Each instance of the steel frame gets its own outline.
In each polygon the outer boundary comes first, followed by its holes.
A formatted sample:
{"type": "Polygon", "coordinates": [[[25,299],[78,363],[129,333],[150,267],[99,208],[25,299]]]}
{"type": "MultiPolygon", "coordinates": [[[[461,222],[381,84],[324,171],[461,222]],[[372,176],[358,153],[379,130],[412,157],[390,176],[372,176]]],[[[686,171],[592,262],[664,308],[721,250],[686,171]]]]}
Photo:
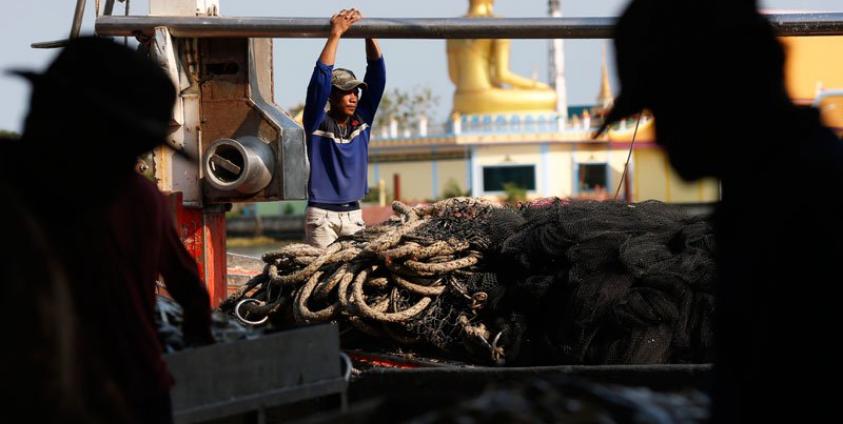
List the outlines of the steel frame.
{"type": "MultiPolygon", "coordinates": [[[[577,18],[560,18],[367,18],[354,25],[343,37],[350,38],[449,39],[505,38],[514,39],[590,39],[611,38],[616,18],[598,17],[587,17],[577,18]]],[[[96,19],[95,32],[103,36],[130,36],[138,32],[151,34],[155,27],[167,27],[174,37],[199,38],[228,37],[270,38],[325,38],[329,31],[329,22],[324,18],[232,17],[103,16],[96,19]]],[[[803,13],[766,15],[781,36],[816,36],[843,35],[843,12],[828,13],[803,13]]]]}

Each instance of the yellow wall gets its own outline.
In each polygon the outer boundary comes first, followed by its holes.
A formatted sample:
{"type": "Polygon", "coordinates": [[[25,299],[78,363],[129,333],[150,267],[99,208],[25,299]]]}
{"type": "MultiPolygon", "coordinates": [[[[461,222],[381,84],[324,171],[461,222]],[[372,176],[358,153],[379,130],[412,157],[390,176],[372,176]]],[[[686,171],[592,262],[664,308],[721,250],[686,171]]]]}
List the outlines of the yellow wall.
{"type": "Polygon", "coordinates": [[[787,53],[787,62],[785,67],[787,87],[792,98],[798,101],[811,101],[816,97],[818,85],[825,90],[843,90],[843,36],[821,36],[819,37],[785,37],[781,39],[787,53]]]}
{"type": "Polygon", "coordinates": [[[437,195],[441,197],[448,182],[450,178],[459,185],[460,191],[464,192],[468,191],[467,172],[467,159],[462,159],[460,160],[443,160],[437,161],[438,185],[439,189],[437,195]]]}
{"type": "MultiPolygon", "coordinates": [[[[375,178],[375,170],[377,166],[380,178],[384,180],[387,193],[394,197],[393,174],[400,174],[402,200],[414,201],[434,200],[433,182],[433,170],[432,161],[421,161],[391,162],[369,165],[369,187],[377,187],[378,182],[375,178]]],[[[437,160],[437,171],[438,177],[436,197],[440,197],[449,179],[456,180],[462,191],[466,191],[466,160],[461,159],[457,160],[437,160]]]]}
{"type": "Polygon", "coordinates": [[[715,180],[708,179],[692,183],[688,183],[678,176],[670,166],[667,158],[662,150],[656,148],[636,149],[633,154],[632,175],[632,183],[633,201],[638,202],[649,200],[658,200],[670,203],[684,203],[713,202],[719,200],[719,183],[715,180]]]}
{"type": "Polygon", "coordinates": [[[548,188],[547,193],[548,196],[556,196],[562,198],[573,196],[573,176],[572,165],[574,145],[568,145],[556,144],[549,147],[548,155],[549,155],[548,161],[549,165],[547,171],[548,188]]]}
{"type": "Polygon", "coordinates": [[[528,192],[528,197],[533,198],[542,197],[541,193],[543,192],[542,182],[541,155],[541,146],[533,144],[531,145],[510,145],[488,146],[478,146],[474,147],[474,168],[473,172],[475,185],[472,194],[478,197],[483,197],[493,199],[501,197],[502,193],[483,193],[483,166],[491,166],[534,165],[536,172],[536,190],[528,192]]]}
{"type": "Polygon", "coordinates": [[[634,152],[633,156],[634,160],[632,172],[632,184],[633,200],[636,202],[649,199],[664,199],[666,190],[665,185],[665,174],[669,171],[666,159],[658,151],[647,149],[641,149],[634,152]]]}
{"type": "MultiPolygon", "coordinates": [[[[379,168],[380,178],[385,181],[387,193],[394,196],[393,175],[396,174],[400,175],[401,187],[401,200],[424,200],[431,199],[432,195],[432,169],[430,160],[421,162],[396,162],[382,163],[378,164],[379,168]]],[[[370,165],[370,172],[372,172],[374,165],[370,165]]]]}

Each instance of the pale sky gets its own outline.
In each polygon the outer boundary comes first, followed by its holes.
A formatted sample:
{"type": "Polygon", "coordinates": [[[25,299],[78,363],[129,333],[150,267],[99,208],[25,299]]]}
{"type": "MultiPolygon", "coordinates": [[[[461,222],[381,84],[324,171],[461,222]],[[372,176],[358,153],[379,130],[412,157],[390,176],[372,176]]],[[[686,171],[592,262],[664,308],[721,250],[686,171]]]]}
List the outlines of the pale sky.
{"type": "MultiPolygon", "coordinates": [[[[57,51],[30,49],[30,43],[67,38],[76,0],[4,0],[0,21],[3,35],[0,39],[0,70],[15,68],[43,69],[57,51]]],[[[221,14],[227,16],[325,17],[342,8],[356,7],[369,17],[456,17],[465,14],[469,0],[221,0],[221,14]]],[[[388,88],[430,87],[440,100],[435,117],[438,121],[444,119],[450,110],[453,85],[448,81],[444,40],[382,40],[382,46],[388,69],[388,88]]],[[[324,41],[315,39],[276,39],[275,44],[275,84],[276,102],[284,108],[303,101],[306,85],[324,41]]],[[[601,55],[605,40],[570,40],[565,42],[567,85],[569,104],[593,104],[598,92],[601,55]]],[[[0,74],[0,129],[20,130],[26,111],[29,90],[27,84],[16,78],[0,74]]],[[[547,81],[548,42],[543,40],[514,40],[512,46],[511,67],[515,72],[547,81]]],[[[617,17],[627,0],[562,0],[563,13],[568,16],[617,17]]],[[[547,0],[496,0],[495,13],[502,17],[547,17],[547,0]]],[[[762,0],[763,7],[778,9],[816,11],[843,11],[843,0],[762,0]]],[[[337,64],[363,73],[365,53],[362,40],[348,40],[341,43],[337,64]]],[[[148,10],[147,0],[131,0],[131,14],[144,15],[148,10]]],[[[83,31],[93,31],[93,0],[89,0],[83,31]]],[[[122,13],[122,3],[117,3],[115,14],[122,13]]]]}

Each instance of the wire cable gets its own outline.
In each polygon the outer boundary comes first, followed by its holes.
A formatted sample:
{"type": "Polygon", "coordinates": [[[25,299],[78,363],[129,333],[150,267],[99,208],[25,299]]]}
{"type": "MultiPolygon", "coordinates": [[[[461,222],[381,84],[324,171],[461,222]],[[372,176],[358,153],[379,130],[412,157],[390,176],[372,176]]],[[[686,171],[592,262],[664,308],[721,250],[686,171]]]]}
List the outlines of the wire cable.
{"type": "MultiPolygon", "coordinates": [[[[631,159],[631,156],[636,139],[640,123],[642,118],[642,114],[639,114],[636,123],[631,143],[629,148],[628,155],[626,162],[624,166],[624,170],[618,185],[614,196],[614,200],[617,200],[622,186],[623,186],[627,177],[629,164],[631,159]]],[[[628,201],[630,199],[625,199],[628,201]]]]}

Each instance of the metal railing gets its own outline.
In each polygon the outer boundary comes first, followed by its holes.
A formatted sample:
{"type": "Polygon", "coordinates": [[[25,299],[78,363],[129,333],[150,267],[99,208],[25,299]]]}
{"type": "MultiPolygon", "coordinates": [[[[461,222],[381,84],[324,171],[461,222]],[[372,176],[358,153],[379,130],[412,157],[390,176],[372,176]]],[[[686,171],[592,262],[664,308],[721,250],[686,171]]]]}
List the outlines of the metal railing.
{"type": "MultiPolygon", "coordinates": [[[[409,125],[376,125],[380,130],[372,133],[372,140],[388,141],[413,140],[432,138],[452,137],[464,135],[481,135],[504,136],[512,134],[574,134],[585,135],[588,140],[599,129],[603,122],[600,117],[586,117],[579,115],[560,122],[553,119],[522,119],[516,120],[499,118],[486,120],[486,116],[477,115],[464,118],[457,121],[430,124],[423,129],[416,123],[409,125]],[[478,117],[482,119],[472,119],[478,117]]],[[[633,128],[636,120],[628,119],[618,122],[617,129],[624,130],[633,128]]],[[[645,118],[644,122],[651,118],[645,118]]]]}
{"type": "Polygon", "coordinates": [[[597,130],[603,120],[579,117],[561,121],[555,116],[530,116],[526,117],[516,116],[471,115],[462,117],[459,121],[452,121],[444,123],[435,123],[422,127],[415,123],[411,125],[379,125],[380,131],[372,132],[373,139],[384,140],[392,140],[449,137],[463,135],[500,135],[515,134],[580,133],[597,130]]]}
{"type": "MultiPolygon", "coordinates": [[[[366,18],[354,25],[343,37],[350,38],[444,39],[506,38],[511,39],[595,39],[611,37],[616,18],[592,17],[575,18],[366,18]]],[[[155,27],[167,27],[174,37],[201,38],[221,37],[278,38],[323,38],[327,36],[330,28],[328,20],[324,18],[225,17],[102,16],[96,20],[95,29],[97,34],[105,36],[130,36],[138,32],[152,34],[155,27]]],[[[780,36],[796,36],[843,35],[843,12],[827,13],[766,14],[780,36]]]]}

